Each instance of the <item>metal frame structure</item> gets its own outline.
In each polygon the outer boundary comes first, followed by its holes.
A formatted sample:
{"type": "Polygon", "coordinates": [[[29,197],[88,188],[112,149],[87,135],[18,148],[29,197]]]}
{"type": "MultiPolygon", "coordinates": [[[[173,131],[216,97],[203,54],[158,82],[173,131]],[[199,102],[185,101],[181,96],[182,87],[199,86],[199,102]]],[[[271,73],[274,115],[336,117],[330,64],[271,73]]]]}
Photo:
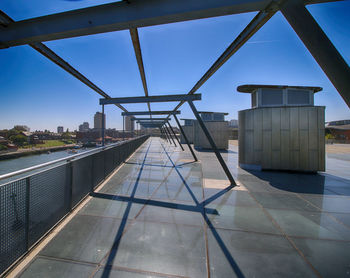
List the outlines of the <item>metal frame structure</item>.
{"type": "MultiPolygon", "coordinates": [[[[126,97],[120,98],[100,99],[99,104],[103,106],[107,104],[123,104],[127,103],[130,104],[139,103],[162,102],[168,102],[175,101],[188,102],[188,103],[196,118],[200,126],[208,140],[218,160],[226,175],[230,182],[231,186],[237,185],[232,175],[220,153],[209,131],[205,125],[196,108],[192,101],[201,100],[201,94],[196,94],[194,95],[188,94],[184,95],[168,95],[141,97],[126,97]]],[[[165,123],[168,121],[160,121],[163,123],[163,127],[165,131],[176,147],[175,141],[172,137],[165,123]]],[[[145,123],[152,123],[152,120],[145,123]]]]}
{"type": "MultiPolygon", "coordinates": [[[[350,107],[350,68],[341,55],[306,8],[304,5],[335,1],[331,0],[259,0],[252,1],[240,0],[154,0],[150,1],[138,0],[118,2],[91,7],[24,20],[16,22],[0,10],[0,48],[5,48],[27,44],[54,62],[105,98],[104,104],[114,103],[127,114],[128,112],[120,103],[116,103],[108,95],[42,43],[43,41],[47,41],[128,29],[131,37],[139,69],[145,95],[149,116],[153,115],[150,106],[153,97],[149,97],[140,43],[137,28],[142,27],[196,19],[258,11],[257,15],[253,19],[186,95],[192,95],[233,55],[279,10],[295,31],[349,107],[350,107]]],[[[169,116],[174,114],[184,103],[188,102],[197,119],[200,118],[197,111],[190,98],[183,97],[173,111],[169,111],[169,116]]],[[[204,124],[199,120],[201,127],[208,133],[204,124]]],[[[158,101],[171,101],[164,98],[158,101]]],[[[214,150],[219,160],[218,152],[214,150]]]]}

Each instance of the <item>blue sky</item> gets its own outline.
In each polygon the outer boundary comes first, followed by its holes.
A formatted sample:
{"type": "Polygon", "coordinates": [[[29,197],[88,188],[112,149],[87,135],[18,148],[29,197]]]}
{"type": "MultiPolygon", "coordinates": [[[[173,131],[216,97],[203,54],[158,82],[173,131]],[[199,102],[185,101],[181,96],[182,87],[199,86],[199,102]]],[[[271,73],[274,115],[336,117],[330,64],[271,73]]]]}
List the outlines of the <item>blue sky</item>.
{"type": "MultiPolygon", "coordinates": [[[[256,34],[218,71],[196,92],[202,93],[202,101],[196,103],[199,110],[229,112],[227,119],[237,119],[237,111],[250,107],[250,97],[246,94],[237,93],[236,87],[243,84],[276,84],[322,86],[323,91],[315,95],[315,105],[326,105],[326,120],[350,119],[350,110],[281,14],[279,12],[256,34]]],[[[59,124],[71,130],[77,129],[79,124],[87,120],[92,127],[94,113],[101,110],[98,104],[99,95],[27,45],[0,50],[0,64],[2,71],[0,78],[0,129],[11,128],[16,124],[26,124],[32,129],[49,129],[54,131],[59,124]]],[[[242,14],[148,27],[139,29],[139,33],[149,91],[150,95],[187,93],[205,72],[255,15],[255,13],[242,14]]],[[[47,42],[48,46],[112,97],[137,96],[144,94],[131,40],[128,30],[47,42]]],[[[337,2],[308,6],[309,10],[341,53],[348,64],[350,63],[350,1],[337,2]]],[[[112,1],[15,0],[0,0],[0,9],[16,20],[19,20],[112,1]]],[[[106,106],[107,127],[120,129],[122,125],[120,110],[114,106],[106,106]]],[[[152,110],[172,110],[176,103],[163,104],[152,104],[152,110]]],[[[186,103],[182,108],[182,118],[194,118],[186,103]]],[[[148,109],[145,104],[125,105],[131,111],[148,109]]]]}

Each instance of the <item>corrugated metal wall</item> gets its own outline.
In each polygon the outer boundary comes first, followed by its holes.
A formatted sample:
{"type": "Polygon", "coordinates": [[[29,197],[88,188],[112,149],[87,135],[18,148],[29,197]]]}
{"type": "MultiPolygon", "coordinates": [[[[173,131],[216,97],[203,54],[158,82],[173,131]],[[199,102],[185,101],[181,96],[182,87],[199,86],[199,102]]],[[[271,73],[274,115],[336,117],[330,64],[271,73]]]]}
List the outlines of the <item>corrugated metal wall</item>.
{"type": "Polygon", "coordinates": [[[324,116],[325,107],[315,106],[309,107],[292,107],[258,108],[239,111],[239,163],[242,165],[260,165],[262,169],[298,170],[303,171],[325,171],[325,142],[324,125],[325,121],[324,116]]]}

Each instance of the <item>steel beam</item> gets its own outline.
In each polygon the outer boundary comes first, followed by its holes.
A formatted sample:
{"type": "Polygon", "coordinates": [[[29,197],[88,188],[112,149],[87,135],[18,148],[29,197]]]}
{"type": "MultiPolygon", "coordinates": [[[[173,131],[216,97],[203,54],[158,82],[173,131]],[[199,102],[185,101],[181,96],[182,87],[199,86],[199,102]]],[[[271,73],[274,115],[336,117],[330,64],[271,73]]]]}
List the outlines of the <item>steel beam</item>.
{"type": "MultiPolygon", "coordinates": [[[[266,5],[262,9],[252,20],[240,34],[236,38],[222,54],[212,65],[188,93],[190,95],[194,94],[223,64],[243,46],[263,25],[277,12],[279,8],[275,1],[270,4],[266,5]]],[[[186,101],[181,101],[173,110],[178,110],[186,101]]]]}
{"type": "MultiPolygon", "coordinates": [[[[31,47],[50,60],[67,72],[75,77],[80,81],[102,96],[106,98],[110,98],[110,96],[101,89],[69,64],[48,47],[41,43],[33,43],[28,45],[32,46],[31,47]]],[[[4,13],[0,11],[0,25],[7,26],[12,23],[14,23],[14,20],[4,13]]],[[[124,107],[120,105],[115,105],[125,112],[128,112],[124,107]]],[[[0,32],[1,34],[1,27],[0,32]]]]}
{"type": "Polygon", "coordinates": [[[174,137],[178,143],[182,150],[183,151],[184,151],[184,147],[183,149],[182,145],[179,140],[174,131],[174,130],[170,124],[168,120],[167,122],[168,126],[169,126],[170,130],[172,133],[174,137]]]}
{"type": "Polygon", "coordinates": [[[198,160],[192,148],[184,131],[176,115],[174,113],[174,117],[180,130],[180,131],[184,137],[185,140],[192,155],[195,161],[199,161],[198,160]]]}
{"type": "Polygon", "coordinates": [[[171,133],[166,124],[164,124],[164,126],[169,135],[169,137],[170,137],[172,141],[175,146],[176,147],[177,147],[176,143],[171,133]]]}
{"type": "Polygon", "coordinates": [[[168,117],[166,118],[133,118],[130,120],[135,121],[147,121],[145,120],[150,121],[168,121],[172,119],[168,117]]]}
{"type": "Polygon", "coordinates": [[[191,95],[182,94],[180,95],[161,95],[157,96],[139,97],[126,97],[116,98],[104,99],[100,99],[100,105],[105,104],[103,105],[112,104],[132,104],[136,103],[157,102],[161,102],[184,101],[194,101],[201,100],[201,94],[191,95]]]}
{"type": "Polygon", "coordinates": [[[298,0],[288,0],[281,8],[282,13],[304,44],[319,65],[337,90],[349,107],[350,107],[350,68],[349,66],[321,28],[316,21],[305,7],[303,2],[298,0]]]}
{"type": "MultiPolygon", "coordinates": [[[[168,129],[167,128],[165,124],[163,127],[163,128],[169,139],[170,144],[172,144],[171,139],[172,141],[172,138],[170,134],[168,129]]],[[[175,143],[173,140],[174,144],[175,144],[175,143]]]]}
{"type": "Polygon", "coordinates": [[[192,101],[188,101],[189,104],[201,128],[208,140],[217,158],[223,169],[231,184],[231,186],[236,184],[236,183],[231,173],[217,148],[215,143],[209,131],[205,125],[197,110],[192,101]]]}
{"type": "Polygon", "coordinates": [[[142,115],[170,115],[181,114],[181,111],[153,111],[149,112],[147,111],[137,111],[135,112],[122,112],[122,115],[125,116],[142,115]]]}
{"type": "MultiPolygon", "coordinates": [[[[136,28],[132,28],[129,30],[133,45],[136,59],[138,64],[140,74],[143,86],[144,91],[146,98],[149,94],[148,93],[148,89],[146,79],[144,68],[144,66],[142,56],[141,47],[139,39],[138,31],[136,28]]],[[[151,109],[150,104],[148,101],[147,105],[150,112],[151,112],[151,109]]]]}
{"type": "MultiPolygon", "coordinates": [[[[134,0],[129,2],[123,1],[95,6],[59,13],[28,19],[16,22],[3,29],[0,35],[0,47],[4,48],[19,45],[87,35],[155,25],[219,16],[249,12],[259,11],[265,8],[269,4],[270,0],[190,0],[134,0]]],[[[326,0],[312,0],[316,3],[323,2],[329,2],[326,0]]]]}
{"type": "Polygon", "coordinates": [[[101,119],[102,117],[101,121],[102,127],[101,133],[103,134],[101,134],[102,142],[102,146],[105,146],[105,124],[104,109],[104,105],[102,105],[102,115],[101,119]]]}

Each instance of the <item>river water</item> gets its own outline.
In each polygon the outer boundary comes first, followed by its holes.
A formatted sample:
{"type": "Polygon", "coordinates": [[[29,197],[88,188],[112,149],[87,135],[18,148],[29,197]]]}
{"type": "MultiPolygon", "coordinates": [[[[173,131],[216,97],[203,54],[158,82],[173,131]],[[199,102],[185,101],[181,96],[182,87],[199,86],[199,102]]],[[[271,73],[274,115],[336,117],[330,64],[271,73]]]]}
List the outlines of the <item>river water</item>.
{"type": "MultiPolygon", "coordinates": [[[[68,149],[67,150],[54,152],[47,154],[46,153],[20,157],[12,159],[4,160],[0,160],[0,175],[6,174],[15,171],[30,167],[51,161],[70,156],[73,154],[68,153],[68,149]]],[[[4,180],[0,180],[0,184],[6,183],[11,180],[17,179],[20,177],[28,175],[28,173],[8,179],[4,180]]],[[[78,149],[77,152],[80,153],[93,149],[91,148],[88,149],[78,149]]]]}

